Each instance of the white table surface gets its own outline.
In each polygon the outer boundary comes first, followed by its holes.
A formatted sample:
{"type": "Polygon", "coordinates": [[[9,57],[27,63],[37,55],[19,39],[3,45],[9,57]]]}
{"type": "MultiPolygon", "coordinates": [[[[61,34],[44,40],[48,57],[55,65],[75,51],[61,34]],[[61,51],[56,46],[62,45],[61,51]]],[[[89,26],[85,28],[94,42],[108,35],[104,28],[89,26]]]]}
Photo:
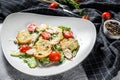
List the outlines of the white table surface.
{"type": "MultiPolygon", "coordinates": [[[[52,76],[44,77],[36,77],[32,76],[22,73],[14,68],[9,64],[5,58],[3,53],[2,50],[1,46],[0,47],[0,80],[88,80],[84,70],[81,65],[82,64],[80,64],[74,68],[68,71],[61,74],[56,75],[52,76]]],[[[0,29],[1,31],[2,24],[0,24],[0,29]]],[[[2,35],[1,33],[0,35],[2,35]]],[[[0,44],[1,45],[1,42],[0,44]]]]}

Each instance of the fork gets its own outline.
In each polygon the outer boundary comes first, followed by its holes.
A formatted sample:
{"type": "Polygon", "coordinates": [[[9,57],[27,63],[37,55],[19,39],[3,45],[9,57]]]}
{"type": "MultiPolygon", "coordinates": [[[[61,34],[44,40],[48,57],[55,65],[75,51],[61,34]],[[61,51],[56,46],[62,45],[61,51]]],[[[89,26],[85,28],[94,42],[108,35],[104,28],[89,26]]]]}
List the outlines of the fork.
{"type": "MultiPolygon", "coordinates": [[[[59,3],[59,5],[63,10],[64,11],[73,15],[76,15],[74,13],[66,9],[69,8],[65,5],[63,5],[59,3]]],[[[37,1],[49,3],[55,2],[55,0],[39,0],[37,1]]]]}

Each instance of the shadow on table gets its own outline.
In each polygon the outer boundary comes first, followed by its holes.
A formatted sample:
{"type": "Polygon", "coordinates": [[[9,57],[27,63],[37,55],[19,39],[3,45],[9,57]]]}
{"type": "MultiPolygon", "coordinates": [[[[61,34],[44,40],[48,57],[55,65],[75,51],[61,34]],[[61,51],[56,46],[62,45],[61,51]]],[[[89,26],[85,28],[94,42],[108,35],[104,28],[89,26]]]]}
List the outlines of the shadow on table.
{"type": "Polygon", "coordinates": [[[12,67],[5,58],[6,57],[3,57],[4,65],[7,72],[7,73],[11,79],[12,80],[87,80],[87,78],[83,69],[81,65],[80,64],[72,69],[68,71],[57,75],[44,77],[37,77],[28,75],[21,72],[12,67]]]}

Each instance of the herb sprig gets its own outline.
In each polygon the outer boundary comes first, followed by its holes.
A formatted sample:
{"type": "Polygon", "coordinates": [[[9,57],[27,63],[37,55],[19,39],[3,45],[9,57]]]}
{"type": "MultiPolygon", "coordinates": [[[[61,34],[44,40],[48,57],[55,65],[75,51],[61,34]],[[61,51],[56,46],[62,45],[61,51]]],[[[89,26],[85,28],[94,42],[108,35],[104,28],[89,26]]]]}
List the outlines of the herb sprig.
{"type": "Polygon", "coordinates": [[[79,15],[82,15],[82,12],[80,8],[80,4],[74,0],[54,0],[57,1],[59,3],[69,5],[74,8],[78,10],[77,11],[79,12],[79,15]]]}

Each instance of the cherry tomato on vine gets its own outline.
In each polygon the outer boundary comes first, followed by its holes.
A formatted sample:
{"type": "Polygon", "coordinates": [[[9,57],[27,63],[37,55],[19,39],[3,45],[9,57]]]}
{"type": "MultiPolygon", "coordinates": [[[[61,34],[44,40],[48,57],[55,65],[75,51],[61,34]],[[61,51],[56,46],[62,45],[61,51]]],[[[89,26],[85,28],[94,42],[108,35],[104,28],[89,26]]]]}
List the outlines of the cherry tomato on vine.
{"type": "Polygon", "coordinates": [[[61,58],[61,56],[59,52],[57,51],[52,51],[49,56],[49,60],[52,62],[56,62],[60,60],[61,58]]]}
{"type": "Polygon", "coordinates": [[[21,45],[19,49],[20,51],[20,52],[24,53],[31,48],[30,47],[29,45],[21,45]]]}
{"type": "Polygon", "coordinates": [[[101,15],[103,19],[108,20],[111,18],[111,13],[109,12],[103,12],[105,13],[101,13],[103,14],[101,15]]]}
{"type": "Polygon", "coordinates": [[[42,32],[41,35],[43,39],[49,40],[51,36],[49,32],[42,32]]]}
{"type": "Polygon", "coordinates": [[[65,38],[72,38],[73,36],[73,32],[71,31],[65,31],[67,30],[63,31],[63,34],[65,38]]]}
{"type": "Polygon", "coordinates": [[[32,23],[33,24],[29,24],[27,27],[27,30],[30,32],[34,32],[37,26],[36,24],[32,23]]]}
{"type": "Polygon", "coordinates": [[[58,8],[59,6],[60,5],[56,2],[54,2],[50,4],[49,7],[50,8],[58,8]]]}

